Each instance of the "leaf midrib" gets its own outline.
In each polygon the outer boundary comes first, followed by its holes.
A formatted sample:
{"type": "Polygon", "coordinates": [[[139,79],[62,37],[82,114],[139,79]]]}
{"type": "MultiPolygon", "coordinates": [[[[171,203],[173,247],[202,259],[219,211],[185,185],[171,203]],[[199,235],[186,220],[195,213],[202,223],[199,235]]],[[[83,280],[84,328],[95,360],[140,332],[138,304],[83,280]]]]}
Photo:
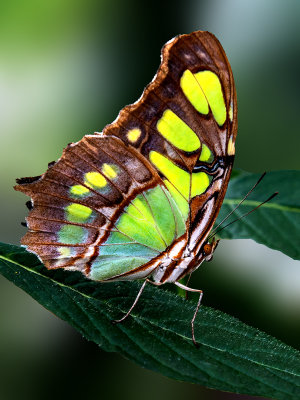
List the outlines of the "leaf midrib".
{"type": "MultiPolygon", "coordinates": [[[[96,301],[101,301],[80,291],[72,287],[66,285],[40,273],[21,264],[2,255],[0,255],[0,260],[14,264],[42,278],[50,281],[54,284],[60,286],[65,289],[73,291],[79,295],[85,298],[89,301],[93,300],[96,301]]],[[[227,350],[205,343],[200,344],[204,346],[222,352],[226,351],[234,356],[243,360],[247,360],[257,365],[273,370],[283,372],[280,368],[277,368],[272,365],[264,364],[250,358],[244,357],[239,354],[235,354],[235,352],[227,350]]],[[[164,325],[157,325],[157,322],[146,319],[141,316],[137,316],[134,314],[131,316],[137,321],[141,320],[154,326],[167,332],[170,332],[179,336],[187,340],[190,340],[190,338],[163,326],[164,325]]],[[[300,375],[292,371],[283,370],[284,372],[293,376],[299,377],[300,375]]],[[[91,321],[94,325],[96,329],[98,329],[96,325],[91,321]]],[[[235,331],[233,332],[236,334],[239,332],[235,331]]],[[[221,329],[225,330],[224,328],[221,329]]]]}

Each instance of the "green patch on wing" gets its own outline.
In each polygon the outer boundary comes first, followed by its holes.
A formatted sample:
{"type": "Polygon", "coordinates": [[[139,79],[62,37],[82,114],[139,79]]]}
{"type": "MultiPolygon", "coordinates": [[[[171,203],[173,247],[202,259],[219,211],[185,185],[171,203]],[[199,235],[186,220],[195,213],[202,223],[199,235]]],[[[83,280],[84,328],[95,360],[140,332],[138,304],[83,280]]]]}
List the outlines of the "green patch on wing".
{"type": "Polygon", "coordinates": [[[132,242],[126,235],[118,232],[112,232],[105,244],[100,247],[100,254],[93,262],[90,274],[90,278],[94,280],[104,280],[129,271],[138,267],[148,262],[149,260],[158,255],[158,252],[147,247],[141,244],[132,242]]]}
{"type": "Polygon", "coordinates": [[[207,173],[203,172],[189,173],[178,166],[166,157],[155,151],[150,151],[150,160],[157,169],[168,179],[163,180],[172,195],[185,221],[187,219],[189,211],[189,206],[188,199],[192,198],[205,192],[209,185],[210,185],[211,179],[207,173]]]}
{"type": "Polygon", "coordinates": [[[85,240],[87,236],[87,232],[85,228],[79,226],[66,224],[62,226],[58,233],[58,238],[60,243],[67,244],[74,244],[83,243],[85,240]]]}
{"type": "Polygon", "coordinates": [[[184,233],[185,229],[185,225],[186,217],[184,220],[174,200],[169,192],[165,189],[162,189],[159,185],[155,188],[150,190],[145,193],[145,197],[151,210],[153,216],[157,227],[164,241],[168,245],[170,245],[174,239],[180,236],[184,233]]]}
{"type": "Polygon", "coordinates": [[[158,186],[137,196],[127,207],[119,218],[116,224],[117,231],[111,232],[106,242],[99,248],[99,256],[93,261],[90,274],[90,278],[94,280],[104,280],[132,270],[146,263],[163,251],[172,243],[174,239],[182,235],[185,231],[185,221],[171,194],[164,188],[158,186]]]}

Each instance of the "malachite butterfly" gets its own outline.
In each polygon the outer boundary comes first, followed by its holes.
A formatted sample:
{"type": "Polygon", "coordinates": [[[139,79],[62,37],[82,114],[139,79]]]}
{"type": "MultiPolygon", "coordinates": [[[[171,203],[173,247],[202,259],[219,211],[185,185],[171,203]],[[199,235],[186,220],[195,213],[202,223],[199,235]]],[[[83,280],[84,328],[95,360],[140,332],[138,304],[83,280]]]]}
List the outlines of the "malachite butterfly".
{"type": "MultiPolygon", "coordinates": [[[[223,48],[215,36],[208,32],[199,31],[186,35],[181,35],[168,42],[162,49],[162,62],[154,79],[145,89],[142,96],[137,102],[122,109],[117,119],[100,133],[85,136],[79,142],[68,145],[59,161],[50,164],[46,172],[38,177],[18,179],[16,189],[31,197],[31,211],[26,220],[29,229],[21,243],[37,255],[48,269],[62,268],[81,271],[88,279],[103,282],[122,280],[138,280],[151,281],[158,285],[171,282],[192,291],[177,281],[198,268],[203,261],[211,258],[218,241],[209,241],[208,237],[221,207],[229,180],[234,158],[237,129],[237,112],[236,95],[232,71],[223,48]]],[[[199,289],[200,296],[198,310],[202,293],[199,289]]]]}

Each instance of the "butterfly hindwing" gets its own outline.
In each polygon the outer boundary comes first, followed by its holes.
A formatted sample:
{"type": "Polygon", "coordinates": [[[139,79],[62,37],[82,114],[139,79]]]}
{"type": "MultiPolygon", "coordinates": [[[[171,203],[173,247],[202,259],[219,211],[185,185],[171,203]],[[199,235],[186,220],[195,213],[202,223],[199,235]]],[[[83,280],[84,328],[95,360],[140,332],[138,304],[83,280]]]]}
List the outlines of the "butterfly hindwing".
{"type": "Polygon", "coordinates": [[[32,197],[33,207],[27,220],[29,230],[21,241],[29,250],[37,253],[48,268],[60,267],[78,269],[98,280],[107,278],[132,269],[145,263],[165,249],[179,234],[183,234],[185,227],[183,218],[174,201],[158,175],[145,158],[133,149],[129,150],[119,138],[90,135],[65,150],[60,160],[49,168],[46,173],[29,184],[26,179],[20,180],[17,189],[32,197]],[[165,210],[163,217],[159,218],[161,207],[165,210]]]}
{"type": "Polygon", "coordinates": [[[156,268],[165,250],[179,238],[188,235],[196,241],[207,235],[215,220],[225,194],[233,161],[236,130],[236,101],[232,73],[224,51],[215,37],[207,32],[195,32],[189,35],[179,36],[166,44],[162,52],[162,62],[155,78],[148,86],[138,102],[123,109],[114,123],[107,126],[101,134],[87,135],[79,142],[68,146],[59,160],[40,177],[20,179],[16,188],[32,198],[33,208],[27,219],[29,230],[21,241],[31,251],[35,252],[48,268],[66,268],[80,270],[93,280],[132,279],[146,277],[156,268]]]}

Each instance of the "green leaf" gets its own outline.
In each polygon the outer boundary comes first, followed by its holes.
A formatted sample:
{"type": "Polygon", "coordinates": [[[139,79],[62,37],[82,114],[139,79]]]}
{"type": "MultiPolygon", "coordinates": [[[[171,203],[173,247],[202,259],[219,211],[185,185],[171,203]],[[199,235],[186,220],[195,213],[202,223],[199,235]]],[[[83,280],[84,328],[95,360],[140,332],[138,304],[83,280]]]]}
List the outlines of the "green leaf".
{"type": "MultiPolygon", "coordinates": [[[[222,238],[233,239],[250,238],[273,249],[279,250],[295,259],[300,259],[300,248],[299,244],[300,230],[300,171],[290,171],[279,171],[269,172],[262,181],[225,224],[234,219],[246,213],[258,205],[276,191],[280,192],[274,199],[264,205],[247,217],[229,226],[218,234],[222,238]]],[[[234,171],[217,222],[220,222],[241,200],[256,182],[260,176],[259,174],[252,174],[238,171],[234,171]]]]}
{"type": "Polygon", "coordinates": [[[139,282],[127,282],[102,284],[86,280],[80,273],[59,270],[47,271],[34,255],[17,246],[0,244],[0,271],[7,278],[23,289],[44,306],[75,327],[84,337],[95,342],[105,351],[117,351],[142,366],[161,373],[172,378],[200,384],[216,389],[287,400],[300,399],[300,355],[296,350],[224,313],[202,306],[196,321],[196,336],[200,346],[198,350],[191,342],[190,322],[195,308],[195,303],[155,287],[148,286],[130,317],[123,324],[113,325],[110,321],[119,317],[128,310],[133,301],[140,286],[139,282]]]}

